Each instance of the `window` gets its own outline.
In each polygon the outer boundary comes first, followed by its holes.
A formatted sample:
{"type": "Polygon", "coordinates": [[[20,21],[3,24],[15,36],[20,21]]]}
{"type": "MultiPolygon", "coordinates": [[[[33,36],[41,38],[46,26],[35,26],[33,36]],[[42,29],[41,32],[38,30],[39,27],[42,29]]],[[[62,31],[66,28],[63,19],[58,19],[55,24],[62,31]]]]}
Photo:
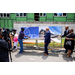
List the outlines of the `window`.
{"type": "Polygon", "coordinates": [[[45,17],[46,15],[46,13],[39,13],[39,16],[41,16],[45,17]]]}
{"type": "Polygon", "coordinates": [[[28,15],[25,13],[16,13],[16,17],[26,17],[28,15]]]}
{"type": "Polygon", "coordinates": [[[65,13],[54,13],[54,17],[66,17],[68,15],[65,13]]]}
{"type": "Polygon", "coordinates": [[[10,17],[10,13],[0,13],[0,17],[10,17]]]}

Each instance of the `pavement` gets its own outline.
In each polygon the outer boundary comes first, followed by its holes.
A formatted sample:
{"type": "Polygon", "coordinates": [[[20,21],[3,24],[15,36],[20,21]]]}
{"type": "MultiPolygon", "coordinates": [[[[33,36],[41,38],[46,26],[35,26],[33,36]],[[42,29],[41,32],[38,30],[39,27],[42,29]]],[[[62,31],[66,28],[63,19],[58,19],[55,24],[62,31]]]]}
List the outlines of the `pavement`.
{"type": "Polygon", "coordinates": [[[21,53],[23,54],[19,54],[19,50],[15,51],[17,52],[11,52],[12,58],[12,62],[75,62],[75,58],[74,55],[75,57],[75,52],[73,52],[72,56],[68,58],[67,58],[65,53],[63,52],[58,52],[54,53],[49,51],[49,55],[48,56],[44,56],[43,50],[23,50],[25,51],[21,53]]]}

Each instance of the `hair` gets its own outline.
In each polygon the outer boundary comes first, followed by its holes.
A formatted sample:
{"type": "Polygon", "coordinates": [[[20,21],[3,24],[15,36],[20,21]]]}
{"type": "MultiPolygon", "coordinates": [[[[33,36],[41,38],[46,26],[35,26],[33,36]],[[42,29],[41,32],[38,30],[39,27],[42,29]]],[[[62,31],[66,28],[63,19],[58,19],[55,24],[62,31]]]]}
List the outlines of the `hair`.
{"type": "Polygon", "coordinates": [[[2,29],[0,27],[0,36],[2,33],[2,29]]]}
{"type": "Polygon", "coordinates": [[[49,28],[47,28],[45,29],[49,31],[49,28]]]}
{"type": "Polygon", "coordinates": [[[72,27],[71,31],[73,32],[74,30],[72,27]]]}

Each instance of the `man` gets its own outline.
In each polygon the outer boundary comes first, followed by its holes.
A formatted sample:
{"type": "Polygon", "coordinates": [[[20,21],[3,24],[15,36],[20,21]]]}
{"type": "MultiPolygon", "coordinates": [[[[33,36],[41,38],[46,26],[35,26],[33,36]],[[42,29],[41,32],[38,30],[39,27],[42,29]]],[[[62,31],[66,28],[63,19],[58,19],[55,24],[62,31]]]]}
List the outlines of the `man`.
{"type": "MultiPolygon", "coordinates": [[[[67,25],[65,28],[64,35],[60,36],[63,37],[67,36],[69,33],[69,27],[67,25]]],[[[66,49],[65,53],[67,53],[69,51],[66,49]]]]}
{"type": "Polygon", "coordinates": [[[0,62],[9,62],[9,58],[8,51],[8,43],[4,40],[3,39],[2,34],[2,30],[0,28],[0,62]]]}
{"type": "Polygon", "coordinates": [[[23,42],[24,36],[30,38],[29,36],[24,35],[24,28],[22,28],[19,34],[18,40],[20,45],[20,52],[18,53],[22,53],[23,51],[23,42]]]}
{"type": "Polygon", "coordinates": [[[46,27],[46,35],[44,36],[45,38],[45,42],[44,40],[45,46],[44,44],[45,48],[45,53],[44,51],[46,57],[48,54],[48,48],[47,48],[50,42],[51,42],[50,37],[51,39],[51,34],[48,27],[47,29],[46,27]]]}
{"type": "Polygon", "coordinates": [[[63,37],[64,37],[69,34],[69,27],[67,25],[65,28],[64,35],[60,36],[63,37]]]}

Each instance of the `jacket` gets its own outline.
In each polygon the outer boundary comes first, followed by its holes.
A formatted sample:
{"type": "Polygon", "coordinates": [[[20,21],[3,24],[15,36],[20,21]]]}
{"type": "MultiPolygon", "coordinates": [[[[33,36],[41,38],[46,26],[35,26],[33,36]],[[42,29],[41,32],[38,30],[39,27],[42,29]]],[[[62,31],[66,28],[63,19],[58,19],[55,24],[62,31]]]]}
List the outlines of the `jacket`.
{"type": "Polygon", "coordinates": [[[47,31],[45,37],[44,35],[45,39],[44,43],[50,43],[51,41],[51,35],[50,31],[47,31]]]}
{"type": "Polygon", "coordinates": [[[66,29],[64,32],[64,36],[63,34],[62,37],[67,36],[69,34],[69,30],[68,29],[68,33],[66,29]]]}
{"type": "Polygon", "coordinates": [[[4,40],[0,38],[0,62],[9,62],[8,49],[8,43],[4,40]]]}

